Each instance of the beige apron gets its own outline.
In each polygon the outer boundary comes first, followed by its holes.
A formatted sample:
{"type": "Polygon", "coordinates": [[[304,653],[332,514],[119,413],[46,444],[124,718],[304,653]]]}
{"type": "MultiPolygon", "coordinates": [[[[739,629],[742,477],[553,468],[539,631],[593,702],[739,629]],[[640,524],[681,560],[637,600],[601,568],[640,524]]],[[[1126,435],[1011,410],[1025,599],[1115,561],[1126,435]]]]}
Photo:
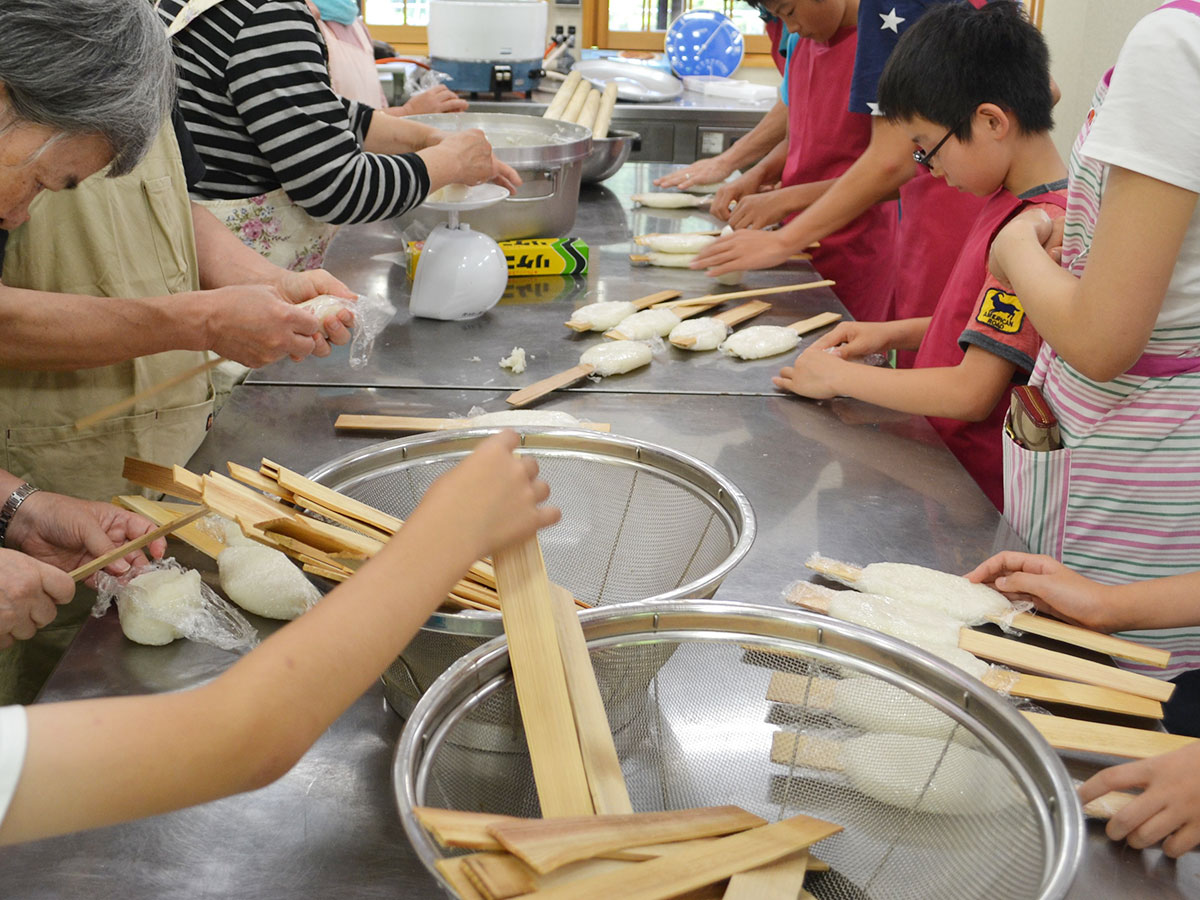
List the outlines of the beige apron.
{"type": "MultiPolygon", "coordinates": [[[[204,374],[138,404],[129,412],[80,431],[74,428],[75,420],[206,361],[205,353],[173,350],[105,367],[62,372],[0,370],[0,466],[44,489],[99,500],[138,489],[120,477],[124,455],[134,455],[162,464],[186,463],[211,425],[212,395],[210,379],[204,374]]],[[[99,173],[71,191],[42,193],[32,205],[29,222],[10,233],[1,280],[10,287],[118,298],[164,295],[199,289],[194,233],[185,179],[173,128],[164,126],[146,159],[131,174],[112,180],[99,173]]]]}
{"type": "MultiPolygon", "coordinates": [[[[302,271],[321,267],[329,244],[338,226],[320,222],[291,200],[281,187],[265,194],[232,200],[197,198],[197,202],[204,206],[236,236],[245,244],[276,265],[292,271],[302,271]]],[[[220,4],[224,0],[188,0],[168,27],[168,34],[172,37],[185,30],[206,11],[220,4]]]]}
{"type": "MultiPolygon", "coordinates": [[[[45,489],[96,499],[138,490],[121,477],[123,456],[132,454],[163,464],[186,463],[205,436],[213,408],[210,378],[202,374],[135,407],[129,414],[110,419],[84,431],[74,429],[75,419],[204,362],[205,353],[175,350],[107,367],[67,372],[31,372],[0,370],[0,421],[3,425],[0,466],[45,489]]],[[[31,221],[10,233],[2,274],[5,285],[47,291],[115,297],[156,296],[198,289],[198,272],[190,203],[173,127],[164,127],[146,159],[130,175],[110,180],[101,173],[82,182],[76,190],[41,194],[31,207],[31,221]]],[[[81,585],[74,600],[32,639],[0,651],[0,704],[32,701],[91,609],[96,594],[81,585]]]]}

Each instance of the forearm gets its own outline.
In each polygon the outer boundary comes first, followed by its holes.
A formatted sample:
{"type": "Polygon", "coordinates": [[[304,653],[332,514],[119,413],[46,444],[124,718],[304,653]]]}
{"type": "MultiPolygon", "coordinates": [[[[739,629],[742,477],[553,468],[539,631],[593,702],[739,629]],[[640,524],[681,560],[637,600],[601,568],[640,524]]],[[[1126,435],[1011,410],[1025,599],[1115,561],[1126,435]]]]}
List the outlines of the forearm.
{"type": "Polygon", "coordinates": [[[1200,622],[1200,571],[1181,575],[1160,578],[1103,588],[1109,595],[1104,599],[1112,611],[1113,630],[1150,629],[1197,626],[1200,622]]]}
{"type": "Polygon", "coordinates": [[[964,376],[962,366],[913,369],[893,369],[846,362],[839,366],[831,385],[840,394],[906,413],[967,421],[982,421],[995,407],[998,395],[991,387],[964,376]]]}
{"type": "Polygon", "coordinates": [[[147,298],[106,298],[25,290],[0,285],[0,320],[6,325],[0,332],[0,359],[4,368],[23,370],[64,371],[104,366],[172,349],[207,350],[203,308],[193,293],[147,298]]]}
{"type": "Polygon", "coordinates": [[[898,139],[889,129],[896,127],[875,124],[871,142],[867,149],[835,183],[801,214],[786,225],[782,231],[791,245],[800,248],[824,238],[847,225],[872,206],[893,197],[900,187],[915,175],[915,164],[911,157],[911,141],[898,139]]]}
{"type": "Polygon", "coordinates": [[[787,132],[787,106],[778,101],[751,131],[737,140],[717,157],[733,169],[743,169],[759,161],[769,154],[775,147],[786,140],[787,132]]]}
{"type": "Polygon", "coordinates": [[[404,117],[383,114],[373,116],[363,144],[363,149],[369,152],[385,154],[400,154],[422,150],[429,146],[437,131],[430,126],[414,122],[404,117]]]}
{"type": "Polygon", "coordinates": [[[209,685],[183,693],[41,705],[29,709],[29,742],[25,768],[0,835],[0,843],[12,843],[152,815],[263,786],[286,772],[344,709],[370,685],[407,642],[470,562],[440,523],[427,521],[419,511],[378,557],[301,618],[285,627],[209,685]]]}
{"type": "Polygon", "coordinates": [[[192,212],[201,287],[207,289],[246,284],[275,284],[284,272],[239,239],[202,205],[192,202],[192,212]]]}

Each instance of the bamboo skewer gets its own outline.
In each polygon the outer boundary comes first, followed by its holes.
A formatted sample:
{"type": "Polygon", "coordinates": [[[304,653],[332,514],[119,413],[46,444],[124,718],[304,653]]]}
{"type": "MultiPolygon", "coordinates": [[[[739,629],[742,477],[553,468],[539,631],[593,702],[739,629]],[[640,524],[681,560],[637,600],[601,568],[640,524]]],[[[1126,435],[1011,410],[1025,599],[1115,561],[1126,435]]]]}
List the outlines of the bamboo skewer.
{"type": "Polygon", "coordinates": [[[722,302],[730,300],[774,294],[807,290],[830,286],[837,282],[830,280],[821,280],[813,282],[808,282],[715,294],[704,295],[699,297],[669,301],[655,304],[656,308],[671,308],[696,304],[722,302]]]}
{"type": "Polygon", "coordinates": [[[131,408],[141,401],[181,384],[213,368],[225,360],[218,357],[163,380],[119,401],[112,403],[74,422],[76,430],[83,430],[125,410],[131,408]]]}
{"type": "Polygon", "coordinates": [[[145,546],[153,541],[189,524],[199,518],[207,514],[208,510],[204,506],[173,519],[173,520],[100,556],[88,563],[73,570],[69,573],[73,580],[77,582],[87,578],[114,562],[121,559],[128,554],[145,546]]]}
{"type": "MultiPolygon", "coordinates": [[[[639,311],[656,306],[681,296],[682,291],[674,290],[663,290],[631,301],[635,311],[639,311]]],[[[590,331],[591,327],[586,323],[578,322],[574,320],[569,320],[563,325],[579,333],[590,331]]]]}
{"type": "Polygon", "coordinates": [[[593,814],[594,808],[574,719],[552,605],[551,589],[536,536],[519,545],[496,554],[495,567],[502,604],[501,612],[508,641],[511,666],[542,815],[547,818],[593,814]]]}
{"type": "Polygon", "coordinates": [[[1196,738],[1148,730],[1046,715],[1038,713],[1022,712],[1023,716],[1037,729],[1053,748],[1138,759],[1147,758],[1176,750],[1197,743],[1196,738]]]}
{"type": "MultiPolygon", "coordinates": [[[[722,322],[731,328],[760,314],[771,308],[771,304],[764,301],[755,300],[741,305],[733,309],[716,314],[712,318],[722,322]]],[[[669,341],[674,345],[682,349],[688,349],[696,343],[696,336],[686,336],[669,341]]]]}
{"type": "Polygon", "coordinates": [[[600,815],[629,814],[633,811],[603,700],[598,687],[584,635],[579,622],[575,598],[565,588],[555,585],[550,588],[553,600],[552,611],[584,767],[595,811],[600,815]]]}
{"type": "MultiPolygon", "coordinates": [[[[991,621],[998,624],[1113,656],[1158,667],[1164,667],[1168,664],[1170,656],[1168,652],[1145,646],[1136,642],[1097,632],[1053,618],[1025,613],[1018,613],[1011,616],[1001,616],[991,617],[991,621]]],[[[807,561],[807,567],[853,588],[863,569],[843,562],[820,558],[807,561]]]]}
{"type": "MultiPolygon", "coordinates": [[[[471,427],[472,423],[470,419],[458,419],[446,418],[340,414],[335,423],[335,428],[349,431],[422,432],[443,431],[471,427]]],[[[580,422],[574,427],[606,433],[611,431],[611,425],[607,423],[580,422]]]]}

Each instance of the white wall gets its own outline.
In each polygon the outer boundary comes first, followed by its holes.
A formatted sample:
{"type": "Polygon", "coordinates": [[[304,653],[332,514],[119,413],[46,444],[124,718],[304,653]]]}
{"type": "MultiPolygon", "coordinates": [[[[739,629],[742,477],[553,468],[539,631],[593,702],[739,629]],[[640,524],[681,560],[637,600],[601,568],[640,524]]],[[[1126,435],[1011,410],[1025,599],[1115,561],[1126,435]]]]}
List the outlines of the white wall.
{"type": "Polygon", "coordinates": [[[1044,0],[1042,29],[1050,49],[1052,73],[1064,95],[1055,110],[1055,141],[1065,158],[1089,109],[1090,101],[1101,76],[1113,65],[1124,39],[1137,20],[1161,4],[1162,0],[1044,0]]]}

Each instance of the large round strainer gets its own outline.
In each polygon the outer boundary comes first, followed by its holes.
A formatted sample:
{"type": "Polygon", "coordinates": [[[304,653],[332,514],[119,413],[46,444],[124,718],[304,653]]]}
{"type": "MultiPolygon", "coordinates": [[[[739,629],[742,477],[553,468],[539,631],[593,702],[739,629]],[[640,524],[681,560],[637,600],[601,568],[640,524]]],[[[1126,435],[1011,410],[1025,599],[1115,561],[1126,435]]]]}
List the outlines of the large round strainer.
{"type": "MultiPolygon", "coordinates": [[[[535,456],[552,492],[551,502],[563,510],[563,521],[539,534],[549,576],[590,605],[604,606],[642,600],[711,596],[726,575],[747,554],[755,535],[754,514],[743,493],[723,475],[693,457],[637,439],[568,428],[520,429],[522,444],[519,453],[535,456]]],[[[431,483],[498,429],[469,429],[384,442],[334,460],[308,474],[312,479],[403,519],[410,515],[431,483]]],[[[484,641],[503,633],[499,613],[435,613],[384,677],[387,699],[401,715],[406,715],[424,691],[452,662],[484,641]]]]}
{"type": "MultiPolygon", "coordinates": [[[[1048,745],[1001,697],[949,665],[904,643],[857,626],[802,612],[711,601],[680,600],[589,611],[580,616],[635,812],[735,804],[773,821],[802,813],[839,823],[845,830],[813,847],[812,853],[832,868],[806,880],[806,889],[822,900],[935,900],[1058,898],[1066,895],[1082,850],[1082,813],[1066,770],[1048,745]]],[[[394,783],[403,826],[420,858],[449,893],[434,864],[450,852],[437,846],[413,816],[414,805],[535,817],[540,813],[502,637],[469,654],[444,673],[419,702],[402,735],[394,761],[394,783]],[[490,747],[478,741],[487,732],[496,738],[490,747]]]]}

